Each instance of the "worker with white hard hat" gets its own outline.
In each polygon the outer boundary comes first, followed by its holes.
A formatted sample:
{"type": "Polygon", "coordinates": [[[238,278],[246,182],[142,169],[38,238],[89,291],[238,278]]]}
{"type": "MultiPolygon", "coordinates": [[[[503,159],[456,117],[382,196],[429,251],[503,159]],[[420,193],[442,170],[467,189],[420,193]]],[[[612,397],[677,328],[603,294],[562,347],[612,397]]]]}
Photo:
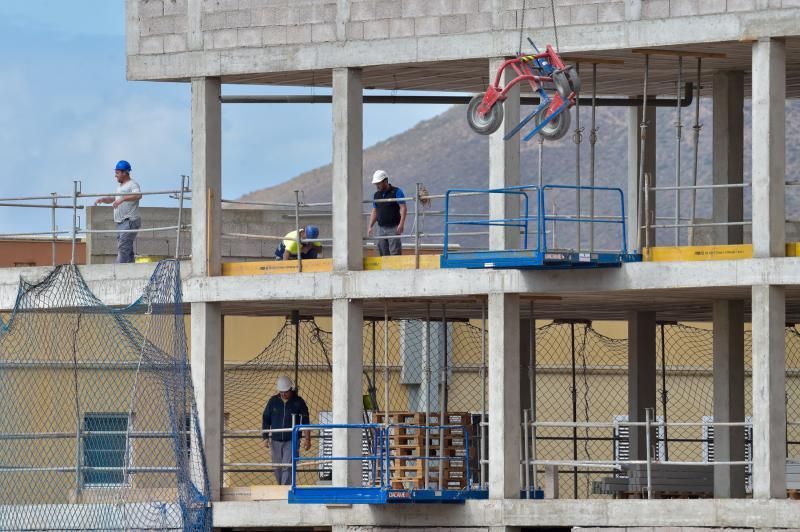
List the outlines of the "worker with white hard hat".
{"type": "Polygon", "coordinates": [[[368,229],[368,236],[379,237],[376,244],[380,255],[402,255],[401,239],[397,236],[403,234],[407,210],[402,189],[392,186],[389,182],[389,176],[385,170],[376,170],[372,177],[372,182],[376,187],[368,229]],[[381,237],[395,237],[393,238],[379,238],[381,237]]]}
{"type": "MultiPolygon", "coordinates": [[[[288,464],[274,467],[275,476],[279,485],[291,485],[291,472],[292,450],[291,446],[292,436],[291,431],[278,429],[289,429],[298,424],[310,424],[309,412],[306,402],[294,391],[294,385],[288,376],[279,376],[276,382],[277,393],[269,399],[262,415],[262,437],[266,448],[271,450],[273,464],[288,464]]],[[[303,431],[304,450],[309,450],[311,446],[311,435],[310,431],[303,431]]]]}

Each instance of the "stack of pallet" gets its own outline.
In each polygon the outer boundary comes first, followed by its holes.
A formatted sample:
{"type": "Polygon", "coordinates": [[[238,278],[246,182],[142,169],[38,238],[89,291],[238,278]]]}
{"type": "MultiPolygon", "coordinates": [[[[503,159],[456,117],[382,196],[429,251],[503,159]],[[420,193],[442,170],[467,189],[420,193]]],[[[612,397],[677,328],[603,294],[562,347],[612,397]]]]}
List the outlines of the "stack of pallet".
{"type": "MultiPolygon", "coordinates": [[[[460,427],[443,429],[433,428],[426,430],[417,426],[440,427],[439,413],[426,414],[419,412],[389,412],[388,424],[392,425],[389,436],[390,470],[390,480],[392,489],[422,489],[426,487],[425,479],[426,461],[428,473],[427,489],[463,489],[467,487],[467,461],[475,454],[468,449],[467,443],[471,428],[471,416],[466,413],[447,413],[444,425],[459,425],[460,427]]],[[[386,413],[375,413],[374,422],[382,424],[387,422],[386,413]]]]}

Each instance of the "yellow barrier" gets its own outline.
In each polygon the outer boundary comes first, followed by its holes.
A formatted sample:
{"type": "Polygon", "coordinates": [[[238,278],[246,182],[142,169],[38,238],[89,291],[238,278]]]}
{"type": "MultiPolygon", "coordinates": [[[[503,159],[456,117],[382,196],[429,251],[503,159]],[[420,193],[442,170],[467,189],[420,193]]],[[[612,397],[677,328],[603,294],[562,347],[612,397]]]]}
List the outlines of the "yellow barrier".
{"type": "MultiPolygon", "coordinates": [[[[237,262],[222,263],[222,276],[228,276],[278,274],[286,274],[297,273],[297,262],[293,260],[285,261],[272,260],[268,261],[237,262]]],[[[415,268],[415,257],[411,255],[401,255],[403,256],[365,257],[363,263],[363,269],[368,271],[381,270],[410,270],[415,268]]],[[[329,272],[333,270],[331,258],[325,259],[308,259],[302,261],[302,273],[310,273],[329,272]]],[[[420,255],[419,260],[419,269],[439,269],[440,255],[420,255]]]]}
{"type": "MultiPolygon", "coordinates": [[[[644,255],[644,260],[655,262],[688,261],[729,260],[752,258],[753,254],[751,244],[741,244],[737,245],[677,246],[657,247],[646,249],[644,255]]],[[[799,257],[800,243],[787,243],[786,248],[786,257],[799,257]]]]}

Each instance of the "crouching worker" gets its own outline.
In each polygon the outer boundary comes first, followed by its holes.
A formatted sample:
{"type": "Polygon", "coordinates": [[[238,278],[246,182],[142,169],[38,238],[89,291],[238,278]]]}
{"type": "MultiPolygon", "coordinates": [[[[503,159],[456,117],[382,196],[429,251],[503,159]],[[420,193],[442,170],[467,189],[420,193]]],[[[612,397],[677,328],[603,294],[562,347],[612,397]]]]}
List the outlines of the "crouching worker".
{"type": "MultiPolygon", "coordinates": [[[[280,429],[290,429],[296,424],[310,424],[308,405],[294,390],[292,381],[287,376],[282,376],[277,379],[276,385],[278,393],[269,399],[262,415],[262,431],[280,429]]],[[[287,430],[269,433],[262,432],[262,436],[266,449],[271,449],[271,459],[273,464],[291,464],[292,458],[292,432],[287,430]]],[[[291,485],[291,465],[286,466],[273,466],[278,485],[291,485]]],[[[311,447],[311,436],[310,431],[303,431],[300,436],[303,440],[303,447],[307,452],[311,447]]]]}
{"type": "MultiPolygon", "coordinates": [[[[303,242],[307,239],[317,239],[319,236],[319,230],[317,226],[310,225],[299,229],[300,251],[300,255],[302,259],[313,259],[322,257],[322,242],[303,242]]],[[[285,235],[284,239],[275,250],[275,258],[278,260],[290,260],[297,259],[298,242],[297,231],[292,231],[285,235]]]]}

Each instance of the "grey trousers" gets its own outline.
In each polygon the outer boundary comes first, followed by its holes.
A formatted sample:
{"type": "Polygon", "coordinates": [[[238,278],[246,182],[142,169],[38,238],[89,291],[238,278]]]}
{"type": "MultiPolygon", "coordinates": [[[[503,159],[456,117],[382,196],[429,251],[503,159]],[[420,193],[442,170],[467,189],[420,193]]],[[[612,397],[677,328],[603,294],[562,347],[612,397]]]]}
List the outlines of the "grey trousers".
{"type": "MultiPolygon", "coordinates": [[[[292,458],[292,452],[291,441],[280,441],[272,440],[270,444],[273,464],[282,463],[291,464],[292,458]]],[[[279,467],[275,466],[274,471],[278,485],[291,485],[291,466],[279,467]]]]}
{"type": "MultiPolygon", "coordinates": [[[[393,255],[402,255],[402,246],[400,238],[392,238],[390,239],[381,239],[376,241],[378,250],[380,256],[393,255]]],[[[385,236],[392,236],[397,235],[397,226],[389,227],[380,226],[379,224],[375,224],[374,236],[378,237],[385,236]]]]}
{"type": "MultiPolygon", "coordinates": [[[[133,263],[135,258],[134,255],[134,243],[138,233],[134,232],[125,232],[117,234],[118,246],[118,254],[116,260],[117,263],[133,263]]],[[[137,219],[133,220],[125,220],[117,224],[118,229],[122,230],[139,229],[141,226],[141,219],[137,219]]]]}

